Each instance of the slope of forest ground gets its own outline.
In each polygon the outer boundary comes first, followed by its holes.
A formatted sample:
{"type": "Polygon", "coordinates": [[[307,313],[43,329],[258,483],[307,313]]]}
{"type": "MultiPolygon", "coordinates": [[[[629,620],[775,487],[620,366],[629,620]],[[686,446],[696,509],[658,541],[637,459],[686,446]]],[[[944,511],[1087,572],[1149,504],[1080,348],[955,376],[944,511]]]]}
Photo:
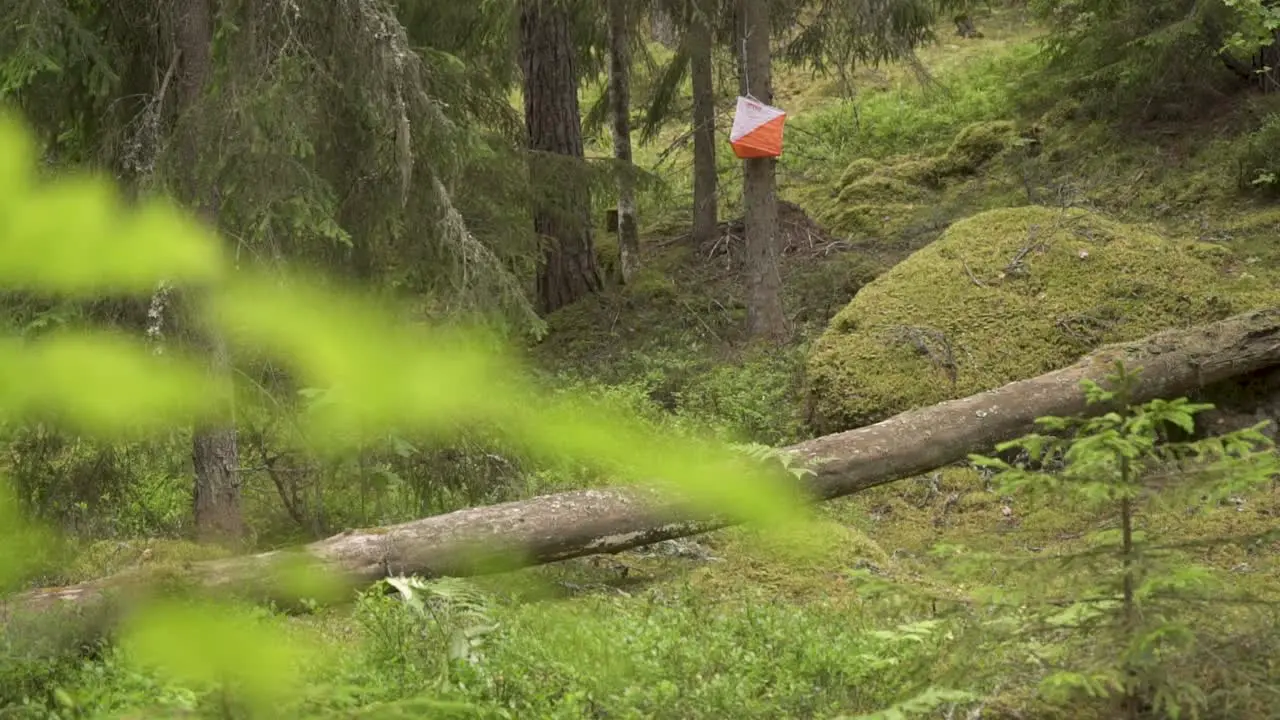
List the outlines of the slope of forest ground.
{"type": "MultiPolygon", "coordinates": [[[[852,716],[874,712],[933,689],[957,688],[992,696],[981,703],[950,699],[986,718],[1108,717],[1103,710],[1046,707],[1034,694],[1039,675],[1088,650],[1089,638],[1063,638],[1059,647],[1034,645],[986,626],[966,599],[1027,584],[1070,585],[1081,568],[1058,567],[1053,558],[1088,548],[1108,516],[1069,511],[1052,502],[1003,497],[978,470],[958,466],[822,506],[813,528],[825,552],[807,556],[772,546],[751,529],[734,529],[607,558],[572,561],[475,582],[486,594],[454,589],[452,616],[418,615],[376,590],[352,606],[267,621],[282,623],[288,634],[338,651],[318,657],[294,716],[585,717],[747,718],[852,716]],[[1026,560],[1012,569],[958,565],[940,544],[1026,560]],[[484,661],[470,666],[446,659],[457,629],[475,629],[484,661]]],[[[984,38],[949,39],[920,53],[935,80],[922,86],[908,67],[859,71],[857,101],[840,102],[834,84],[791,73],[780,78],[778,103],[794,112],[783,166],[783,277],[795,341],[783,349],[749,346],[741,336],[744,306],[737,223],[727,221],[722,242],[692,245],[668,201],[678,190],[658,191],[644,202],[643,275],[556,313],[531,358],[561,387],[593,390],[671,428],[708,427],[736,440],[778,445],[804,437],[803,369],[810,345],[861,287],[940,235],[952,222],[984,210],[1033,204],[1088,208],[1127,222],[1153,224],[1168,236],[1222,242],[1262,267],[1274,265],[1280,209],[1241,190],[1234,158],[1268,142],[1267,129],[1255,130],[1264,100],[1229,97],[1208,115],[1120,129],[1033,94],[1020,79],[1038,67],[1033,32],[1017,9],[980,17],[984,38]],[[986,133],[1006,133],[1017,141],[978,156],[965,155],[986,133]]],[[[188,716],[199,703],[193,690],[134,670],[109,650],[99,657],[36,652],[0,663],[0,696],[29,699],[30,717],[76,717],[80,707],[108,716],[150,713],[188,716]]],[[[1196,539],[1255,536],[1274,527],[1280,504],[1274,492],[1254,492],[1214,505],[1181,505],[1149,517],[1149,531],[1184,540],[1184,557],[1208,564],[1262,595],[1280,590],[1277,541],[1195,546],[1196,539]]],[[[1269,656],[1280,636],[1271,614],[1204,608],[1196,620],[1219,628],[1206,665],[1183,669],[1215,697],[1222,717],[1275,717],[1269,656]],[[1213,676],[1228,664],[1247,680],[1213,676]]],[[[204,552],[178,543],[129,544],[100,543],[66,571],[67,579],[91,577],[140,562],[180,562],[204,552]]],[[[679,189],[685,151],[664,155],[663,178],[679,189]]],[[[736,196],[733,164],[724,151],[724,198],[736,196]]],[[[637,159],[654,167],[664,142],[658,141],[637,159]]],[[[600,251],[606,267],[615,252],[605,240],[600,251]]],[[[943,695],[933,717],[949,717],[943,695]]]]}
{"type": "MultiPolygon", "coordinates": [[[[1128,125],[1090,117],[1068,100],[1039,96],[1031,78],[1042,66],[1035,30],[1017,8],[982,16],[983,39],[946,38],[919,54],[931,77],[923,82],[908,65],[859,71],[857,101],[840,101],[836,84],[790,73],[779,79],[777,103],[794,113],[779,174],[785,203],[780,214],[784,292],[795,335],[786,348],[754,347],[741,337],[745,293],[737,222],[723,222],[725,238],[712,246],[697,247],[659,211],[644,245],[646,271],[639,282],[604,293],[552,316],[550,337],[535,352],[542,366],[607,385],[640,405],[649,403],[740,440],[780,445],[812,434],[804,420],[804,365],[813,342],[860,287],[938,237],[955,221],[991,209],[1032,205],[1084,209],[1174,238],[1219,243],[1258,269],[1276,267],[1279,211],[1265,193],[1254,192],[1239,168],[1273,138],[1259,120],[1277,105],[1274,98],[1241,94],[1185,117],[1128,125]],[[945,167],[945,177],[922,178],[930,167],[945,167]]],[[[849,591],[838,578],[851,568],[876,567],[945,594],[943,588],[1018,585],[1017,575],[948,576],[949,557],[931,554],[939,543],[1046,559],[1086,548],[1092,531],[1108,518],[1065,512],[1059,505],[1020,505],[998,494],[974,471],[956,468],[828,504],[819,511],[844,537],[840,554],[814,566],[742,561],[743,545],[734,542],[725,562],[694,571],[698,583],[714,582],[719,592],[814,600],[840,599],[849,591]]],[[[1265,533],[1280,509],[1275,492],[1260,492],[1214,508],[1171,508],[1154,522],[1162,532],[1187,540],[1265,533]]],[[[1277,589],[1273,542],[1254,547],[1225,544],[1196,557],[1264,595],[1277,589]]],[[[1010,698],[1004,714],[990,707],[982,717],[1049,717],[1052,710],[1024,705],[1035,671],[1026,666],[1028,686],[1004,686],[1010,698]]],[[[1254,619],[1222,635],[1274,642],[1274,627],[1261,628],[1254,619]]],[[[977,664],[1017,677],[1020,663],[1036,662],[1013,653],[977,664]]],[[[886,606],[858,602],[860,622],[890,621],[886,606]]],[[[965,641],[953,637],[938,657],[964,653],[965,641]]],[[[923,673],[945,685],[947,662],[923,673]]],[[[1270,711],[1238,704],[1236,717],[1270,711]]],[[[1023,569],[1023,583],[1044,571],[1023,569]]]]}

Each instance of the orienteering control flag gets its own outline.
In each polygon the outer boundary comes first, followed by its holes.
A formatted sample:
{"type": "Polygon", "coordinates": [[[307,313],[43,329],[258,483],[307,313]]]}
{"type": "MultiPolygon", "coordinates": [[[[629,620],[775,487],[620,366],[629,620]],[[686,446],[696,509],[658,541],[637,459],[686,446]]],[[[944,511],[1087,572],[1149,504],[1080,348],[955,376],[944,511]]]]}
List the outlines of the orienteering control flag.
{"type": "Polygon", "coordinates": [[[730,142],[737,157],[741,159],[778,157],[782,155],[783,133],[786,116],[784,111],[750,98],[739,96],[730,138],[730,142]]]}

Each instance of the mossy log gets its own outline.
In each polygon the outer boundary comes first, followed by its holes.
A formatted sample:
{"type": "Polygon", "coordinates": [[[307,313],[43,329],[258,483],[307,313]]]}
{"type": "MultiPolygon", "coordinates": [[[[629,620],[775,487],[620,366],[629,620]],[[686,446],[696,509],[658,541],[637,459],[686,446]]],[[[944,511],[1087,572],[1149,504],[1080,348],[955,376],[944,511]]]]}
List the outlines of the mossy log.
{"type": "MultiPolygon", "coordinates": [[[[512,569],[594,554],[613,553],[664,540],[701,533],[730,524],[729,520],[698,515],[684,505],[646,490],[622,488],[574,491],[459,511],[384,528],[349,531],[305,546],[293,553],[275,552],[194,563],[164,571],[142,569],[81,585],[32,591],[11,597],[0,609],[0,620],[16,612],[91,605],[118,590],[144,587],[157,580],[192,587],[202,592],[232,588],[266,594],[286,593],[280,570],[298,558],[317,566],[346,592],[394,574],[466,575],[512,569]]],[[[815,501],[837,498],[945,466],[1031,430],[1037,417],[1091,412],[1079,385],[1084,378],[1104,382],[1118,361],[1141,370],[1135,396],[1138,401],[1184,395],[1210,385],[1280,365],[1280,308],[1248,312],[1212,324],[1159,333],[1138,341],[1104,346],[1068,367],[967,397],[909,411],[872,425],[811,440],[788,448],[817,470],[806,482],[815,501]]]]}

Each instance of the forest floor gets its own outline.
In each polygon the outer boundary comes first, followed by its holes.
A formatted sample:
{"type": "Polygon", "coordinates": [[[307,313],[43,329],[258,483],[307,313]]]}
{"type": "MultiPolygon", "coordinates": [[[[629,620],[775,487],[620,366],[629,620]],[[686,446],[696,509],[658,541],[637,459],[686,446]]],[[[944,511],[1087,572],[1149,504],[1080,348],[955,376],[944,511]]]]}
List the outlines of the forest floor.
{"type": "MultiPolygon", "coordinates": [[[[536,360],[559,373],[624,388],[690,421],[715,428],[736,440],[783,444],[810,436],[803,423],[803,366],[810,344],[861,286],[939,236],[953,221],[994,208],[1034,205],[1084,208],[1173,237],[1221,243],[1251,263],[1274,268],[1279,257],[1280,205],[1242,190],[1233,158],[1258,136],[1248,132],[1277,101],[1253,96],[1228,97],[1197,115],[1122,127],[1090,119],[1057,99],[1035,96],[1025,79],[1042,66],[1035,29],[1020,10],[1003,10],[981,18],[982,39],[948,37],[918,54],[931,79],[924,83],[908,64],[858,71],[856,100],[845,100],[837,82],[788,71],[778,75],[776,104],[790,111],[786,152],[779,167],[785,302],[795,330],[792,344],[782,349],[755,347],[741,336],[745,311],[740,224],[726,221],[720,242],[695,247],[671,205],[651,202],[643,276],[631,286],[612,285],[607,292],[553,315],[549,338],[534,351],[536,360]],[[870,167],[884,176],[946,156],[964,132],[1007,120],[1036,145],[1028,152],[1007,152],[966,167],[937,187],[884,186],[850,200],[846,188],[870,167]]],[[[661,585],[696,583],[703,602],[756,596],[800,608],[846,603],[857,608],[846,620],[892,628],[892,621],[944,616],[903,611],[893,602],[868,602],[849,572],[867,568],[905,582],[897,599],[916,594],[943,597],[1030,581],[1056,558],[1084,549],[1114,517],[999,496],[973,470],[953,468],[828,504],[818,511],[839,550],[817,562],[796,562],[754,554],[743,531],[728,531],[697,541],[714,547],[722,562],[683,561],[686,570],[631,568],[628,583],[648,576],[661,585]],[[950,555],[934,553],[942,544],[1039,561],[1040,569],[957,571],[950,555]]],[[[1151,532],[1187,540],[1266,533],[1280,510],[1280,496],[1267,491],[1212,508],[1176,508],[1149,519],[1151,532]]],[[[1050,664],[1013,653],[977,664],[1005,679],[998,701],[982,717],[1052,717],[1054,711],[1031,700],[1034,679],[1050,664]]],[[[1199,552],[1194,560],[1235,575],[1233,581],[1274,597],[1280,564],[1274,554],[1227,543],[1199,552]]],[[[916,685],[889,683],[878,702],[901,700],[931,683],[943,686],[956,668],[944,659],[977,649],[954,636],[916,685]]],[[[679,189],[661,198],[688,196],[689,152],[658,143],[640,159],[662,157],[663,178],[679,189]]],[[[740,192],[731,154],[721,153],[725,199],[740,192]]],[[[614,249],[606,235],[601,252],[607,267],[614,249]]],[[[843,712],[869,711],[871,702],[845,705],[843,712]]],[[[734,203],[725,201],[721,216],[736,217],[734,203]]],[[[575,571],[560,567],[533,572],[554,575],[575,571]]],[[[1063,717],[1085,717],[1088,711],[1077,707],[1063,717]]],[[[1253,717],[1243,704],[1235,717],[1253,717]]],[[[744,703],[734,714],[752,715],[744,703]]]]}
{"type": "MultiPolygon", "coordinates": [[[[285,621],[289,633],[337,651],[317,659],[292,716],[394,717],[721,718],[856,717],[926,694],[933,718],[982,707],[982,718],[1107,717],[1088,708],[1053,709],[1036,696],[1036,681],[1061,659],[1048,649],[1005,636],[976,616],[972,599],[1026,582],[1072,583],[1079,569],[1057,566],[1055,559],[1087,548],[1113,519],[1108,512],[1073,512],[1049,502],[1002,497],[975,469],[954,467],[817,507],[813,531],[823,552],[809,552],[743,527],[610,557],[571,561],[477,581],[490,594],[474,603],[474,614],[499,623],[480,646],[484,661],[464,666],[444,660],[454,626],[438,617],[416,618],[382,595],[285,621]],[[972,567],[952,561],[942,545],[1018,559],[1021,565],[972,567]],[[936,694],[945,688],[991,695],[983,702],[936,694]]],[[[532,361],[567,387],[584,387],[731,439],[780,445],[804,438],[802,372],[809,345],[861,286],[939,235],[951,222],[982,210],[1031,204],[1082,206],[1131,222],[1154,223],[1170,235],[1211,239],[1270,266],[1279,256],[1280,207],[1241,193],[1229,158],[1265,102],[1228,97],[1212,116],[1120,129],[1076,116],[1068,108],[1026,95],[1022,78],[1039,66],[1035,29],[1017,9],[977,18],[985,37],[965,40],[947,35],[919,55],[934,79],[923,85],[907,65],[858,71],[856,99],[842,99],[839,82],[780,71],[776,103],[791,111],[786,155],[781,163],[784,299],[795,330],[793,343],[782,349],[755,347],[741,336],[745,311],[738,223],[726,221],[723,241],[697,247],[687,233],[688,148],[669,149],[680,130],[667,131],[637,156],[664,181],[642,201],[644,272],[636,283],[619,285],[552,316],[548,338],[531,350],[532,361]],[[945,155],[966,126],[1009,120],[1036,138],[1037,153],[1003,153],[910,198],[890,184],[881,197],[859,197],[853,218],[841,196],[855,160],[890,169],[945,155]]],[[[104,716],[185,715],[197,703],[183,686],[136,672],[110,655],[87,663],[62,684],[71,707],[98,707],[104,716]]],[[[1280,495],[1244,494],[1220,505],[1171,508],[1147,518],[1149,532],[1183,540],[1265,533],[1280,515],[1280,495]]],[[[1186,549],[1185,554],[1274,597],[1280,582],[1280,543],[1222,544],[1186,549]]],[[[1200,616],[1221,624],[1220,645],[1205,652],[1228,654],[1277,635],[1274,628],[1242,610],[1238,615],[1200,616]]],[[[1232,685],[1230,718],[1268,717],[1274,701],[1262,683],[1253,695],[1232,685]]],[[[721,216],[733,218],[740,179],[725,145],[721,216]]],[[[601,242],[602,262],[612,266],[608,237],[601,242]]]]}

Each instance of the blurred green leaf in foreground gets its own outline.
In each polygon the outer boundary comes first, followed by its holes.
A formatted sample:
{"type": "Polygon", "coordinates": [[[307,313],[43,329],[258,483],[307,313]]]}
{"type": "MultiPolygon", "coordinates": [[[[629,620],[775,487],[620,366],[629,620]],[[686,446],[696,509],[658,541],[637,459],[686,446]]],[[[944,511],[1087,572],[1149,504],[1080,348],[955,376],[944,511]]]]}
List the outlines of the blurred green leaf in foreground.
{"type": "MultiPolygon", "coordinates": [[[[83,176],[38,182],[34,147],[16,120],[0,118],[0,287],[6,290],[73,297],[150,293],[161,282],[202,288],[203,312],[226,332],[237,352],[263,355],[282,366],[306,387],[321,389],[327,401],[307,414],[319,452],[340,452],[395,427],[450,437],[472,423],[495,428],[534,456],[571,459],[592,465],[613,479],[637,482],[660,481],[712,511],[778,528],[805,519],[797,486],[789,474],[710,441],[662,436],[638,420],[581,399],[539,395],[521,369],[493,350],[493,343],[478,334],[409,327],[361,298],[293,277],[230,274],[216,237],[165,202],[151,199],[127,211],[107,180],[83,176]]],[[[154,356],[138,338],[70,330],[35,342],[0,340],[0,422],[50,418],[86,435],[109,435],[124,428],[155,429],[187,421],[210,408],[215,388],[198,364],[172,355],[154,356]]],[[[133,614],[121,642],[135,661],[162,668],[183,681],[220,683],[268,711],[296,677],[300,656],[286,638],[238,608],[166,603],[133,614]]],[[[0,493],[0,588],[11,587],[24,573],[45,537],[19,520],[16,502],[0,493]]]]}

